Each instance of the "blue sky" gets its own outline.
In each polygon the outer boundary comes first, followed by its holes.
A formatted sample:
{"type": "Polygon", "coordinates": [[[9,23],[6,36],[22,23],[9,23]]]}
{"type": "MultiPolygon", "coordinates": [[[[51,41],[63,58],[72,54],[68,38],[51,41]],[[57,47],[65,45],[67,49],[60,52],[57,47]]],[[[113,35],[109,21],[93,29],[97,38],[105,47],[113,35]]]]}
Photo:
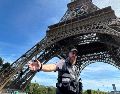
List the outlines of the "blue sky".
{"type": "MultiPolygon", "coordinates": [[[[5,61],[12,62],[16,60],[18,58],[29,49],[33,46],[45,36],[47,28],[47,26],[51,25],[58,22],[63,15],[67,9],[66,4],[71,1],[69,0],[0,0],[0,35],[1,33],[0,42],[0,56],[4,58],[5,61]]],[[[110,65],[102,63],[96,63],[86,67],[84,71],[81,74],[82,80],[83,78],[83,83],[84,89],[96,89],[100,88],[102,90],[112,90],[111,84],[114,83],[116,84],[119,90],[120,90],[120,71],[114,67],[110,65]]],[[[36,75],[32,81],[38,80],[36,81],[38,82],[47,85],[55,85],[57,75],[58,74],[53,72],[51,73],[45,73],[41,72],[36,75]]],[[[120,17],[120,7],[119,9],[120,4],[120,0],[93,0],[93,3],[97,5],[98,7],[103,8],[108,6],[112,6],[113,10],[114,9],[117,16],[120,17]]],[[[57,57],[49,62],[54,62],[58,61],[57,57]]]]}

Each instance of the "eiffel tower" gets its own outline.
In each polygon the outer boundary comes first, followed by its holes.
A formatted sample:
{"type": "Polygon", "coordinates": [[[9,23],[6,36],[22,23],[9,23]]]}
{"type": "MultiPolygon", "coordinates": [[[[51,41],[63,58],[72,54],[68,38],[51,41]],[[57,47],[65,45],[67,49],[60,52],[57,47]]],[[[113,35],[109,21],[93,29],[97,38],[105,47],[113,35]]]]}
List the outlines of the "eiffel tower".
{"type": "Polygon", "coordinates": [[[92,3],[92,0],[71,0],[71,2],[67,4],[68,9],[64,15],[58,23],[47,27],[49,28],[46,32],[46,36],[39,42],[19,58],[14,62],[12,63],[10,67],[7,68],[0,73],[0,90],[7,89],[7,88],[11,89],[24,90],[36,74],[36,72],[31,72],[26,64],[31,60],[36,58],[45,64],[51,59],[54,57],[62,58],[66,58],[66,55],[69,50],[73,47],[77,48],[79,52],[77,61],[80,67],[81,72],[87,65],[97,62],[102,62],[110,64],[114,66],[119,69],[120,69],[120,19],[115,15],[114,11],[110,6],[102,9],[98,8],[97,6],[92,3]]]}

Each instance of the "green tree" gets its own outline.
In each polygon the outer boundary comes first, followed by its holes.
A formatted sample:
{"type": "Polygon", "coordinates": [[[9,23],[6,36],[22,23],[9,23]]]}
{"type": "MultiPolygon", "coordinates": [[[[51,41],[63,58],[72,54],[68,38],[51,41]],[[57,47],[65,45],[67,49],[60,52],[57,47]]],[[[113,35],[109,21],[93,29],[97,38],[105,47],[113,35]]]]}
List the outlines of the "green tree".
{"type": "MultiPolygon", "coordinates": [[[[1,72],[8,67],[10,68],[10,63],[6,62],[8,63],[2,64],[0,71],[1,72]]],[[[6,71],[7,73],[7,70],[6,71]]]]}
{"type": "Polygon", "coordinates": [[[6,62],[8,63],[3,64],[2,69],[4,69],[8,67],[10,67],[10,63],[6,62]]]}
{"type": "Polygon", "coordinates": [[[56,91],[54,87],[48,87],[48,94],[55,94],[56,92],[54,91],[56,91]]]}
{"type": "Polygon", "coordinates": [[[56,88],[54,87],[50,87],[49,85],[49,87],[41,85],[40,85],[37,83],[30,83],[26,88],[26,92],[30,94],[56,94],[56,88]]]}
{"type": "MultiPolygon", "coordinates": [[[[91,90],[91,94],[109,94],[107,92],[96,90],[91,90]]],[[[85,90],[84,92],[83,90],[83,94],[87,94],[89,93],[85,90]]]]}
{"type": "Polygon", "coordinates": [[[0,56],[0,66],[2,66],[4,61],[0,56]]]}

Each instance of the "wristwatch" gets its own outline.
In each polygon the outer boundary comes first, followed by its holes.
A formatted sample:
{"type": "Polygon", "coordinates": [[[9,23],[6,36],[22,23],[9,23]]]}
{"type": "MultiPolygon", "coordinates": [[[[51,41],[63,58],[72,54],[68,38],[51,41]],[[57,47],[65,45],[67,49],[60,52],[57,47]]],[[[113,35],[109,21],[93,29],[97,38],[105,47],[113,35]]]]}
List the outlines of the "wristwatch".
{"type": "Polygon", "coordinates": [[[37,72],[41,71],[42,69],[43,64],[41,62],[41,66],[40,69],[37,70],[37,72]]]}

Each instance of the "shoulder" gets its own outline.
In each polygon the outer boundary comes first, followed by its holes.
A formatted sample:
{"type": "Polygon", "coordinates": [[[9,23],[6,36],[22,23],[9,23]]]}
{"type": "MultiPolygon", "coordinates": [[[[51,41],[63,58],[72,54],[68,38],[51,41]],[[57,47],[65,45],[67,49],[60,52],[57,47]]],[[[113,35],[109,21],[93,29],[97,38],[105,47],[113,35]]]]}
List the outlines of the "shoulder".
{"type": "Polygon", "coordinates": [[[56,64],[56,67],[60,69],[62,69],[63,65],[65,64],[65,60],[64,59],[60,59],[56,64]]]}
{"type": "Polygon", "coordinates": [[[65,63],[65,60],[64,59],[60,59],[57,63],[56,61],[56,65],[59,65],[60,63],[60,65],[65,63]]]}
{"type": "Polygon", "coordinates": [[[65,61],[65,59],[61,59],[57,62],[64,63],[65,61]]]}

